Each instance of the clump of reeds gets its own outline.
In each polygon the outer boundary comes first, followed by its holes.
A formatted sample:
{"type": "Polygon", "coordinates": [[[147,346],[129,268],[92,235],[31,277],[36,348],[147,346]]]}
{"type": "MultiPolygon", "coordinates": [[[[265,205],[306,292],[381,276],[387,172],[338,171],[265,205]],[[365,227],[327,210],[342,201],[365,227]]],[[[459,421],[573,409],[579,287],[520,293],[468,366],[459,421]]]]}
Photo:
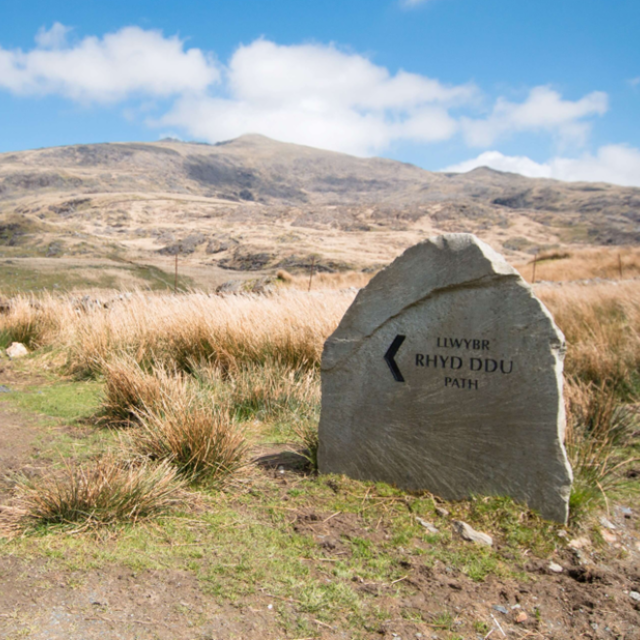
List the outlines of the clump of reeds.
{"type": "Polygon", "coordinates": [[[576,381],[567,381],[565,388],[567,415],[566,448],[574,473],[574,481],[570,503],[572,518],[577,518],[592,507],[607,499],[607,494],[621,481],[620,469],[635,460],[626,453],[633,439],[637,423],[635,415],[626,405],[621,404],[615,388],[605,382],[599,384],[576,381]]]}
{"type": "Polygon", "coordinates": [[[103,525],[121,522],[134,522],[148,518],[166,510],[178,502],[183,488],[183,481],[176,477],[176,470],[167,463],[155,465],[126,465],[107,455],[88,465],[69,464],[64,469],[30,482],[23,482],[18,489],[18,504],[22,511],[21,523],[27,528],[55,524],[65,525],[78,524],[85,526],[103,525]]]}
{"type": "Polygon", "coordinates": [[[160,382],[157,376],[146,372],[131,358],[120,358],[100,363],[105,380],[104,397],[100,410],[101,422],[109,426],[120,427],[127,427],[138,421],[139,412],[147,406],[154,406],[160,403],[162,399],[162,390],[160,382]]]}
{"type": "Polygon", "coordinates": [[[153,367],[150,372],[145,370],[131,357],[125,356],[101,362],[100,368],[103,373],[105,382],[104,395],[100,410],[100,423],[112,427],[127,427],[139,422],[141,412],[161,407],[173,397],[186,395],[189,382],[184,376],[176,372],[170,373],[162,366],[153,367]]]}
{"type": "Polygon", "coordinates": [[[308,296],[295,292],[284,292],[267,296],[247,295],[220,297],[194,293],[184,296],[135,294],[127,302],[92,317],[80,316],[73,324],[67,341],[69,354],[68,370],[77,376],[93,376],[100,373],[100,364],[116,356],[127,355],[147,369],[154,363],[191,372],[197,363],[207,363],[228,370],[245,363],[262,363],[272,360],[294,367],[315,366],[319,363],[325,339],[335,328],[352,299],[349,295],[330,293],[308,296]]]}
{"type": "Polygon", "coordinates": [[[282,418],[288,416],[294,416],[299,419],[314,414],[320,399],[319,374],[315,368],[289,367],[278,362],[268,361],[261,365],[245,364],[230,371],[222,371],[217,367],[200,367],[194,372],[200,382],[211,389],[218,402],[225,404],[236,418],[242,420],[257,418],[261,420],[282,418]]]}
{"type": "Polygon", "coordinates": [[[542,288],[537,293],[550,310],[566,337],[568,349],[565,364],[565,371],[569,377],[599,385],[604,382],[615,387],[621,397],[628,399],[635,395],[640,364],[640,287],[634,281],[615,286],[609,285],[586,286],[576,285],[550,289],[542,288]]]}
{"type": "Polygon", "coordinates": [[[276,273],[276,278],[280,281],[285,283],[289,283],[293,282],[294,276],[290,273],[287,271],[283,269],[279,269],[276,273]]]}
{"type": "Polygon", "coordinates": [[[70,326],[74,319],[74,312],[71,304],[65,299],[56,299],[51,296],[44,296],[38,299],[34,296],[20,295],[12,298],[8,310],[0,315],[0,347],[5,347],[14,342],[19,342],[32,349],[51,344],[56,341],[64,334],[66,327],[70,326]]]}
{"type": "Polygon", "coordinates": [[[165,461],[173,465],[181,475],[191,482],[205,481],[219,483],[244,465],[248,446],[246,438],[224,408],[213,406],[198,395],[194,389],[188,389],[185,393],[164,398],[160,406],[148,407],[139,413],[139,426],[128,434],[130,443],[139,454],[155,461],[165,461]]]}
{"type": "Polygon", "coordinates": [[[302,444],[304,448],[302,454],[306,459],[311,470],[318,471],[318,458],[319,438],[317,422],[308,420],[303,420],[292,424],[292,429],[295,434],[302,444]]]}

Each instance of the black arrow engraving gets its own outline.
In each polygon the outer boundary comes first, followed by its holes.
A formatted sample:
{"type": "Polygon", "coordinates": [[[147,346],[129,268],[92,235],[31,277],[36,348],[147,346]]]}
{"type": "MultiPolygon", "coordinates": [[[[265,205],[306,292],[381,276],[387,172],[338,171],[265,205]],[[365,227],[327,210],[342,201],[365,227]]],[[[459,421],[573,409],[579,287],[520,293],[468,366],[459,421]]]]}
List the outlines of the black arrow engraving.
{"type": "Polygon", "coordinates": [[[405,382],[404,378],[397,365],[394,358],[406,337],[403,335],[397,335],[384,356],[384,358],[388,365],[394,378],[398,382],[405,382]]]}

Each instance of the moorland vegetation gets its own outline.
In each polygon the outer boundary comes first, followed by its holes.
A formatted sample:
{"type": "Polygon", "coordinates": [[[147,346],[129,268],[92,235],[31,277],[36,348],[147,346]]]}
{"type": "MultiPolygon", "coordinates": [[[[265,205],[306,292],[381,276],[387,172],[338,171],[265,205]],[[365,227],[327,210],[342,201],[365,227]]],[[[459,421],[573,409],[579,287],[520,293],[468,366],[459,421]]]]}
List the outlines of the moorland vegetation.
{"type": "MultiPolygon", "coordinates": [[[[238,597],[265,583],[278,597],[297,603],[291,623],[302,632],[315,621],[322,626],[325,614],[345,616],[346,624],[371,624],[377,605],[348,586],[353,577],[394,584],[405,578],[393,555],[412,544],[431,562],[446,561],[475,581],[491,575],[516,575],[527,552],[546,557],[557,548],[559,527],[545,522],[524,507],[498,496],[445,504],[430,494],[413,495],[382,485],[314,475],[320,401],[320,363],[323,345],[356,295],[350,284],[364,285],[362,274],[322,275],[308,293],[306,277],[280,273],[278,288],[267,294],[212,295],[199,292],[93,292],[90,306],[76,293],[19,295],[8,298],[0,316],[0,348],[21,341],[33,354],[19,366],[46,374],[50,388],[89,385],[95,392],[80,422],[95,435],[95,442],[54,461],[34,477],[17,480],[9,512],[2,512],[5,534],[40,541],[53,535],[59,547],[68,533],[154,521],[164,535],[193,536],[186,530],[176,535],[176,518],[194,519],[193,511],[219,537],[208,541],[234,560],[204,579],[238,597]],[[301,514],[312,508],[328,519],[340,514],[358,514],[372,531],[381,526],[387,538],[348,537],[349,552],[336,560],[329,585],[302,565],[300,558],[319,559],[309,545],[309,534],[286,534],[287,508],[301,514]],[[503,544],[502,551],[460,548],[450,533],[432,534],[420,527],[420,517],[442,525],[445,511],[492,532],[503,544]],[[255,476],[274,444],[285,445],[295,463],[295,479],[283,490],[289,507],[282,508],[283,489],[272,485],[291,470],[276,454],[269,476],[255,476]],[[254,552],[255,562],[238,573],[247,562],[242,545],[254,552]],[[280,570],[270,561],[274,553],[280,554],[280,570]]],[[[567,339],[565,395],[567,414],[566,443],[575,478],[571,499],[570,535],[598,535],[598,516],[614,502],[638,494],[638,482],[628,471],[640,457],[636,408],[640,384],[640,280],[542,283],[535,291],[550,310],[567,339]]],[[[592,252],[587,256],[547,256],[548,262],[563,261],[562,273],[583,272],[586,264],[615,269],[609,252],[592,252]]],[[[162,556],[164,563],[181,563],[184,558],[162,556]]]]}

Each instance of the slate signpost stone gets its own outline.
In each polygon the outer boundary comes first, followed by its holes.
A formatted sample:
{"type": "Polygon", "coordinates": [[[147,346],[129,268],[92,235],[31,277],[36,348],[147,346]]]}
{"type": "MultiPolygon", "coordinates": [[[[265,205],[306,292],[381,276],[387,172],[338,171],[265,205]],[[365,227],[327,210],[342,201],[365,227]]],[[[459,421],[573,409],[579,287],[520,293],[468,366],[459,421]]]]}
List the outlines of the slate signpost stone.
{"type": "Polygon", "coordinates": [[[565,423],[562,370],[565,347],[564,338],[549,313],[520,275],[496,252],[471,234],[445,234],[411,247],[361,290],[336,330],[326,342],[322,360],[322,407],[320,425],[319,465],[321,473],[343,473],[358,479],[389,482],[407,490],[428,490],[450,500],[476,495],[507,495],[526,503],[549,519],[566,522],[572,476],[563,443],[565,423]]]}

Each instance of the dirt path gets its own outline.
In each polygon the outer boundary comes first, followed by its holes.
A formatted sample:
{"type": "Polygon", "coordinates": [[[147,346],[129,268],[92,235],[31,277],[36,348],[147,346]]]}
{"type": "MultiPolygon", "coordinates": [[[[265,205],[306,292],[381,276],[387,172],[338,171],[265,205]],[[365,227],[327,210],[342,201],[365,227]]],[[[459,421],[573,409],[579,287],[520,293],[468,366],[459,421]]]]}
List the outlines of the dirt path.
{"type": "MultiPolygon", "coordinates": [[[[38,418],[14,409],[7,403],[0,403],[0,504],[6,501],[13,483],[13,478],[17,472],[26,470],[30,467],[38,447],[38,439],[43,435],[43,429],[38,424],[38,418]]],[[[9,362],[0,360],[0,401],[9,393],[20,393],[28,384],[40,381],[35,376],[31,376],[15,370],[9,362]]]]}
{"type": "Polygon", "coordinates": [[[37,448],[37,440],[42,430],[37,427],[34,420],[30,420],[22,414],[3,408],[0,404],[0,505],[8,498],[15,474],[29,465],[37,448]]]}
{"type": "Polygon", "coordinates": [[[276,638],[278,625],[272,609],[264,602],[255,602],[253,607],[221,605],[213,597],[204,595],[195,577],[189,574],[175,571],[148,571],[138,574],[124,567],[112,566],[106,570],[60,571],[46,561],[27,561],[9,556],[0,556],[0,637],[4,640],[27,638],[34,640],[101,640],[115,638],[126,640],[178,640],[216,638],[276,638]]]}
{"type": "MultiPolygon", "coordinates": [[[[169,570],[134,572],[129,568],[115,564],[107,568],[70,570],[51,559],[16,556],[4,549],[0,537],[0,640],[27,638],[35,640],[87,640],[113,638],[128,640],[173,640],[185,638],[223,638],[277,637],[277,626],[273,610],[266,604],[244,615],[242,607],[218,604],[214,598],[204,594],[195,576],[184,572],[169,570]]],[[[10,498],[17,474],[30,475],[38,472],[47,461],[33,462],[43,441],[51,437],[39,417],[16,409],[7,403],[0,403],[0,511],[10,498]]],[[[0,384],[11,389],[11,393],[20,393],[31,384],[42,382],[39,378],[17,372],[8,365],[0,365],[0,384]]]]}

